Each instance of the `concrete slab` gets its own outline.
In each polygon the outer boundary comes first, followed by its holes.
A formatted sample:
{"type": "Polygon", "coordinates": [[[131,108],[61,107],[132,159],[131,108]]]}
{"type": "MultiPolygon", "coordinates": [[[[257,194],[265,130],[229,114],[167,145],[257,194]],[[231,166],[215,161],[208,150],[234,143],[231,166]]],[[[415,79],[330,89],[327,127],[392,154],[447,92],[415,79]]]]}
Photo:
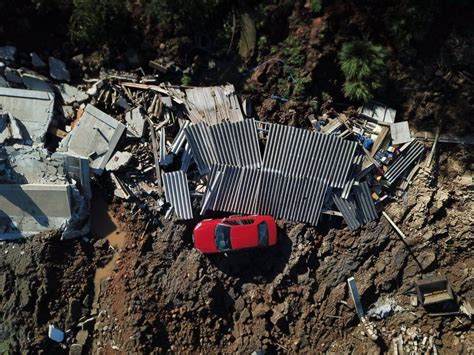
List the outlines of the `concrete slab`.
{"type": "Polygon", "coordinates": [[[71,216],[71,209],[69,191],[68,185],[51,185],[29,184],[24,185],[14,184],[1,184],[0,189],[0,240],[16,239],[39,233],[58,229],[62,227],[71,216]]]}
{"type": "Polygon", "coordinates": [[[392,140],[392,144],[401,144],[409,142],[410,142],[414,139],[411,136],[409,125],[407,121],[402,121],[404,122],[401,122],[390,124],[390,129],[392,140]]]}
{"type": "Polygon", "coordinates": [[[117,144],[126,128],[123,124],[91,105],[87,105],[82,116],[79,121],[78,125],[72,130],[60,144],[59,151],[63,151],[75,156],[89,159],[91,170],[100,175],[112,155],[117,144]]]}
{"type": "Polygon", "coordinates": [[[2,106],[2,110],[10,112],[21,124],[25,129],[28,134],[30,139],[35,143],[39,143],[43,142],[53,116],[54,102],[54,94],[47,92],[0,87],[0,106],[2,106]]]}
{"type": "Polygon", "coordinates": [[[127,136],[130,137],[140,138],[143,137],[145,125],[145,119],[141,113],[140,108],[136,108],[127,112],[125,116],[125,119],[127,123],[127,136]]]}

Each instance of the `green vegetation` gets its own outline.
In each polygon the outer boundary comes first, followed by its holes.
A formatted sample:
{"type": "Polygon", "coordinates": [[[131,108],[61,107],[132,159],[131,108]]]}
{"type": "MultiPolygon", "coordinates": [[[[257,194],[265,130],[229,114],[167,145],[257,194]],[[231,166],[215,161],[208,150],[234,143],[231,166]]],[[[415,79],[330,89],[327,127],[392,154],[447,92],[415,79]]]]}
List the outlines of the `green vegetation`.
{"type": "Polygon", "coordinates": [[[321,0],[310,0],[310,4],[311,10],[313,14],[317,14],[321,11],[322,7],[321,0]]]}
{"type": "Polygon", "coordinates": [[[389,33],[393,39],[396,47],[406,55],[412,56],[416,54],[416,44],[424,40],[428,34],[436,14],[440,9],[439,3],[433,0],[420,0],[416,2],[408,0],[402,0],[400,4],[388,9],[385,16],[385,22],[389,33]]]}
{"type": "Polygon", "coordinates": [[[73,0],[73,8],[70,20],[70,35],[72,40],[77,43],[87,44],[92,46],[107,43],[117,42],[125,32],[127,25],[127,17],[126,0],[73,0]]]}
{"type": "Polygon", "coordinates": [[[187,74],[183,74],[183,76],[181,78],[181,85],[186,86],[190,86],[192,82],[192,80],[191,76],[187,74]]]}
{"type": "MultiPolygon", "coordinates": [[[[293,96],[298,97],[302,97],[308,88],[312,80],[310,75],[304,71],[304,66],[306,62],[306,57],[303,46],[297,38],[290,36],[282,43],[282,47],[280,49],[281,58],[284,62],[284,72],[287,77],[278,79],[278,84],[279,94],[286,97],[293,96]]],[[[275,47],[271,49],[274,54],[278,53],[278,48],[275,47]]]]}
{"type": "Polygon", "coordinates": [[[385,68],[386,50],[381,46],[372,44],[369,40],[360,40],[344,44],[339,55],[340,67],[346,79],[344,85],[343,90],[346,97],[352,100],[363,101],[367,101],[373,98],[374,91],[382,86],[382,74],[385,68]]]}
{"type": "Polygon", "coordinates": [[[150,0],[147,7],[149,14],[154,17],[159,24],[170,27],[174,27],[180,29],[188,29],[205,28],[213,20],[225,18],[223,10],[224,6],[231,3],[227,0],[195,0],[191,1],[187,0],[150,0]]]}

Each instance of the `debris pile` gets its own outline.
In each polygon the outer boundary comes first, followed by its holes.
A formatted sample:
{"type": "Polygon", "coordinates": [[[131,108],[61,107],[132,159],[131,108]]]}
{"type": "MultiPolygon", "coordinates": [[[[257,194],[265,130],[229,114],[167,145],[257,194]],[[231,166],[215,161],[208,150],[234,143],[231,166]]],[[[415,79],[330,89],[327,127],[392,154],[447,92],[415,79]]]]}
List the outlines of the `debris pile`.
{"type": "MultiPolygon", "coordinates": [[[[261,121],[245,115],[233,85],[210,87],[180,87],[159,82],[157,77],[126,73],[104,72],[99,79],[89,79],[78,88],[63,82],[71,79],[65,64],[54,58],[49,58],[49,75],[57,84],[41,78],[42,88],[35,84],[35,90],[0,88],[0,103],[4,112],[2,122],[4,140],[16,141],[19,137],[17,121],[26,128],[33,143],[43,143],[47,132],[54,136],[59,145],[57,151],[68,156],[88,160],[91,172],[98,176],[106,169],[115,187],[115,196],[130,202],[132,211],[144,204],[152,215],[163,213],[169,216],[172,208],[179,219],[193,219],[193,206],[199,205],[201,216],[210,211],[252,214],[270,214],[277,218],[317,225],[322,213],[343,217],[350,229],[355,230],[378,217],[382,201],[393,194],[395,182],[402,180],[422,157],[424,146],[411,137],[407,122],[395,123],[395,110],[377,103],[365,104],[358,113],[341,113],[332,118],[322,116],[314,126],[314,131],[261,121]]],[[[5,74],[5,82],[10,86],[32,88],[24,78],[23,70],[7,67],[19,80],[5,74]]],[[[32,59],[38,63],[38,55],[31,54],[32,59]]]]}
{"type": "MultiPolygon", "coordinates": [[[[348,345],[362,328],[362,346],[374,346],[390,338],[395,353],[423,351],[435,353],[441,339],[416,325],[407,329],[392,319],[400,315],[427,322],[419,313],[432,310],[411,305],[407,296],[399,303],[380,295],[396,290],[408,293],[419,273],[436,266],[438,254],[461,250],[470,229],[462,227],[458,238],[447,239],[451,227],[463,223],[454,218],[449,226],[440,226],[447,205],[466,191],[435,192],[430,185],[410,189],[422,167],[425,148],[404,122],[395,123],[396,111],[378,103],[365,104],[359,111],[329,112],[312,121],[312,129],[295,128],[267,121],[242,108],[233,85],[206,87],[180,87],[161,82],[158,77],[134,73],[102,72],[98,78],[74,82],[64,63],[31,54],[32,65],[40,74],[16,66],[11,50],[0,51],[7,63],[0,75],[0,197],[1,239],[12,239],[58,229],[64,239],[89,235],[91,192],[91,179],[112,192],[121,218],[130,224],[130,238],[125,257],[117,262],[117,281],[100,291],[110,299],[110,315],[94,306],[98,316],[89,323],[90,299],[66,327],[57,318],[52,323],[65,330],[63,342],[79,352],[93,345],[111,344],[112,349],[130,351],[153,349],[189,352],[206,349],[232,352],[262,349],[272,351],[326,351],[337,342],[330,328],[348,345]],[[276,247],[235,256],[205,258],[191,248],[190,230],[198,216],[211,216],[215,213],[270,214],[279,219],[280,239],[276,247]],[[400,244],[385,220],[374,223],[388,201],[410,205],[401,212],[389,210],[382,213],[404,242],[400,244]],[[395,224],[421,215],[419,226],[411,225],[413,236],[406,236],[395,224]],[[338,227],[342,217],[349,228],[332,229],[323,237],[320,231],[328,220],[338,227]],[[414,256],[426,248],[431,249],[420,263],[414,256]],[[428,220],[440,229],[425,234],[428,220]],[[350,335],[345,332],[358,322],[360,327],[350,335]],[[113,316],[121,317],[128,322],[117,322],[113,316]]],[[[454,281],[452,289],[466,294],[472,273],[463,256],[450,261],[466,273],[454,281]]],[[[16,294],[28,294],[24,307],[34,303],[30,292],[15,289],[16,294]]],[[[467,314],[473,309],[468,301],[459,310],[467,314]]],[[[427,296],[440,297],[439,289],[427,296]]],[[[52,340],[61,339],[55,330],[52,340]]],[[[7,309],[15,308],[12,300],[7,309]]]]}

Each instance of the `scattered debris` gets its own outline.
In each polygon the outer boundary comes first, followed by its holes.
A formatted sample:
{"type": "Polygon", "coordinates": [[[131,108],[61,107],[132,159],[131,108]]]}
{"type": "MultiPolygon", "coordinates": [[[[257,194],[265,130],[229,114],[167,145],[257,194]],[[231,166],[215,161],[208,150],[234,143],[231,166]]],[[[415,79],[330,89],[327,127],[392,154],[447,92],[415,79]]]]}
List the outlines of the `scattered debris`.
{"type": "Polygon", "coordinates": [[[123,124],[89,104],[85,108],[83,113],[75,129],[71,131],[61,143],[58,150],[71,155],[89,159],[91,170],[100,175],[112,155],[114,150],[126,128],[123,124]]]}
{"type": "Polygon", "coordinates": [[[25,139],[24,144],[39,143],[43,142],[49,126],[53,118],[54,100],[54,95],[48,92],[8,88],[0,88],[0,105],[3,111],[8,111],[17,120],[18,120],[25,129],[21,134],[27,134],[27,139],[25,139]]]}
{"type": "Polygon", "coordinates": [[[384,319],[393,314],[397,312],[403,311],[403,308],[397,305],[396,301],[392,298],[388,297],[386,298],[382,298],[378,300],[370,308],[367,312],[367,316],[370,318],[380,319],[384,319]]]}
{"type": "Polygon", "coordinates": [[[126,166],[129,162],[132,156],[132,154],[128,152],[123,152],[117,151],[110,159],[104,168],[108,171],[116,171],[126,166]]]}
{"type": "Polygon", "coordinates": [[[49,62],[50,76],[54,79],[60,81],[70,81],[70,74],[66,67],[66,64],[62,61],[58,59],[53,57],[49,57],[49,62]]]}
{"type": "Polygon", "coordinates": [[[3,47],[0,47],[0,59],[3,60],[11,62],[14,62],[15,60],[16,52],[16,48],[11,46],[7,46],[3,47]]]}
{"type": "Polygon", "coordinates": [[[412,138],[410,132],[410,130],[409,125],[407,121],[402,121],[404,122],[392,123],[390,125],[390,129],[392,140],[392,144],[396,145],[411,142],[412,138]]]}
{"type": "Polygon", "coordinates": [[[126,113],[125,118],[127,125],[127,136],[129,137],[142,138],[144,133],[145,125],[145,119],[142,114],[140,107],[136,107],[126,113]]]}
{"type": "Polygon", "coordinates": [[[63,342],[64,340],[65,335],[63,331],[51,324],[48,327],[48,337],[52,340],[59,343],[63,342]]]}
{"type": "Polygon", "coordinates": [[[435,313],[440,315],[445,314],[451,314],[459,309],[458,308],[457,301],[450,284],[446,278],[442,276],[434,276],[436,277],[431,277],[415,282],[415,286],[419,302],[429,313],[435,313]]]}

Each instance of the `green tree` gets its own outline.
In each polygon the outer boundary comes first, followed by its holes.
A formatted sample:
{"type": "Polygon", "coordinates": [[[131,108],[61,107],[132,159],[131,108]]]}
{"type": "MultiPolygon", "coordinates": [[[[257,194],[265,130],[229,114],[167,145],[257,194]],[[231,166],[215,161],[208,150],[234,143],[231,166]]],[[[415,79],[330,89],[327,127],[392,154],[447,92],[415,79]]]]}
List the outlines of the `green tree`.
{"type": "Polygon", "coordinates": [[[359,40],[344,44],[339,54],[339,60],[341,69],[345,77],[345,82],[343,88],[344,93],[346,97],[352,100],[363,101],[367,101],[373,98],[374,91],[382,86],[382,78],[385,66],[386,51],[382,46],[376,45],[366,40],[359,40]]]}
{"type": "Polygon", "coordinates": [[[127,25],[127,18],[128,14],[126,6],[126,0],[73,0],[73,8],[70,20],[70,36],[73,41],[85,45],[99,45],[112,42],[117,42],[125,32],[127,25]]]}

